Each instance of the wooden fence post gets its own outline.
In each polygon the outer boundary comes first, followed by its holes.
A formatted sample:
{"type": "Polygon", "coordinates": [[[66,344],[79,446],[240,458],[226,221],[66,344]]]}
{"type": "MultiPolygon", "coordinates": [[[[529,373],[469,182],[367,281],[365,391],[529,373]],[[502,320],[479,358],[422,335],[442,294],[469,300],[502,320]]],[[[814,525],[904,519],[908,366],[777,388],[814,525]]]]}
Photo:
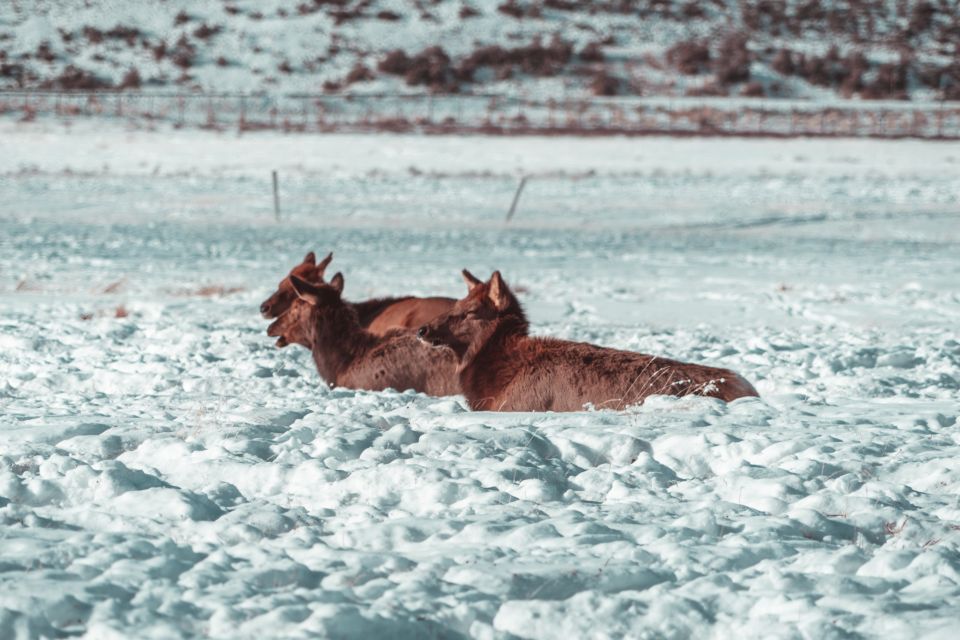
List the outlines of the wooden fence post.
{"type": "Polygon", "coordinates": [[[506,217],[505,222],[510,222],[514,214],[522,192],[527,181],[527,176],[523,176],[521,179],[506,217]]]}
{"type": "Polygon", "coordinates": [[[278,173],[275,169],[272,172],[273,198],[274,210],[275,214],[275,218],[276,222],[280,222],[279,194],[278,191],[278,173]]]}

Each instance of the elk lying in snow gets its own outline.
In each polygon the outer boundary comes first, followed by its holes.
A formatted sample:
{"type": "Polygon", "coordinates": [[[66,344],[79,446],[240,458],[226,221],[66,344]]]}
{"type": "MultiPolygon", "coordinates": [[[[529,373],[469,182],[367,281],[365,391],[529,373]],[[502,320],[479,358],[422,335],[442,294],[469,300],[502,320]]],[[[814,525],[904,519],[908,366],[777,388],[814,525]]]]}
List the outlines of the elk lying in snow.
{"type": "Polygon", "coordinates": [[[338,272],[328,284],[308,282],[295,275],[290,276],[291,285],[298,299],[293,302],[288,312],[270,326],[269,334],[310,346],[318,372],[329,385],[358,389],[379,390],[390,388],[401,390],[410,389],[436,396],[455,395],[460,392],[456,371],[456,358],[449,349],[424,349],[413,333],[395,329],[379,336],[361,326],[356,309],[342,300],[343,276],[338,272]],[[296,333],[286,336],[283,332],[288,327],[296,327],[296,333]]]}
{"type": "Polygon", "coordinates": [[[469,288],[467,296],[456,303],[451,311],[419,329],[418,338],[432,346],[451,348],[457,356],[460,385],[472,409],[506,411],[579,411],[588,403],[597,408],[623,409],[655,394],[711,396],[726,401],[758,394],[749,382],[730,370],[680,362],[654,356],[574,342],[528,336],[528,320],[517,300],[497,272],[484,284],[464,269],[463,274],[469,288]]]}
{"type": "MultiPolygon", "coordinates": [[[[361,325],[376,335],[382,335],[394,329],[414,330],[450,309],[456,301],[452,298],[438,297],[422,298],[407,296],[396,298],[378,298],[356,303],[346,303],[356,310],[361,325]]],[[[297,298],[291,282],[291,277],[296,276],[310,283],[322,283],[325,270],[331,261],[333,256],[329,254],[317,265],[314,252],[309,252],[301,264],[295,266],[279,284],[277,290],[261,304],[260,309],[262,316],[267,319],[278,318],[286,313],[297,298]]],[[[287,342],[278,339],[277,347],[286,346],[287,342]]]]}

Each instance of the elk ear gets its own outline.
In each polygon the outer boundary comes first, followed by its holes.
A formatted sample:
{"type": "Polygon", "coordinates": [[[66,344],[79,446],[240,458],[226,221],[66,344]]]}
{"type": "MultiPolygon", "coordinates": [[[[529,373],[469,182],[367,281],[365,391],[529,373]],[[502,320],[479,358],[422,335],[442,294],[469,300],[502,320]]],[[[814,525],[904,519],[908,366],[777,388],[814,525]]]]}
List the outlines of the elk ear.
{"type": "Polygon", "coordinates": [[[295,275],[290,275],[290,279],[298,298],[315,307],[319,301],[320,289],[314,285],[302,279],[295,275]]]}
{"type": "Polygon", "coordinates": [[[471,291],[478,286],[482,284],[480,280],[471,274],[467,269],[462,269],[462,275],[464,280],[468,287],[468,290],[471,291]]]}
{"type": "Polygon", "coordinates": [[[314,251],[309,251],[306,255],[303,261],[303,263],[314,265],[316,260],[314,251]]]}
{"type": "Polygon", "coordinates": [[[320,281],[322,281],[326,267],[329,265],[333,258],[332,251],[316,266],[315,274],[316,272],[316,278],[320,281]]]}
{"type": "Polygon", "coordinates": [[[344,286],[344,278],[341,272],[337,272],[330,281],[329,285],[339,293],[342,293],[344,286]]]}
{"type": "Polygon", "coordinates": [[[510,306],[512,295],[503,280],[499,271],[495,271],[492,275],[489,282],[487,295],[498,311],[503,311],[510,306]]]}

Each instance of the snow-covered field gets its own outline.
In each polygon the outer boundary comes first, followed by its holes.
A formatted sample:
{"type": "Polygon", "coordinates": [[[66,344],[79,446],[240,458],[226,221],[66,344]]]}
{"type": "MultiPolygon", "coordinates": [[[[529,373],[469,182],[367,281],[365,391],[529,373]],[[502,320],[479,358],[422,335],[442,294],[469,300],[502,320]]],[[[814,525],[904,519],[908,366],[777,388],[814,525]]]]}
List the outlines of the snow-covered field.
{"type": "Polygon", "coordinates": [[[960,250],[960,145],[911,141],[456,138],[251,135],[183,131],[131,132],[89,123],[72,126],[0,123],[0,637],[85,634],[92,638],[129,637],[613,637],[954,638],[960,605],[960,250]],[[497,267],[521,294],[537,332],[730,367],[752,381],[763,396],[726,405],[703,398],[655,398],[628,413],[494,414],[467,412],[462,399],[324,388],[305,350],[274,348],[256,308],[308,249],[333,250],[350,298],[403,293],[461,295],[460,268],[482,275],[497,267]],[[513,224],[501,223],[520,174],[531,175],[513,224]],[[284,223],[273,223],[269,170],[279,170],[284,223]]]}

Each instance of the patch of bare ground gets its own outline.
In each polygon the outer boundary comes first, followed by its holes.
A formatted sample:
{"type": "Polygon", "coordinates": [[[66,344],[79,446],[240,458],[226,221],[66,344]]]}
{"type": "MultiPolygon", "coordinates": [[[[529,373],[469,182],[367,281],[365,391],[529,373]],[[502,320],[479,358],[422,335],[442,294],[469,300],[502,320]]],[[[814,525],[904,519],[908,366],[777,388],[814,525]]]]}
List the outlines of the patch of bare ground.
{"type": "Polygon", "coordinates": [[[122,278],[109,284],[102,289],[102,294],[113,294],[118,293],[124,289],[127,282],[127,278],[122,278]]]}
{"type": "Polygon", "coordinates": [[[81,312],[78,316],[80,320],[86,321],[90,321],[96,318],[102,318],[111,317],[117,319],[123,319],[131,316],[131,312],[123,305],[119,305],[113,308],[103,309],[99,309],[95,311],[91,311],[81,312]]]}
{"type": "Polygon", "coordinates": [[[178,289],[170,291],[171,294],[180,297],[222,297],[242,292],[246,289],[242,287],[237,287],[221,285],[206,285],[195,289],[178,289]]]}
{"type": "Polygon", "coordinates": [[[21,279],[15,287],[15,291],[20,292],[34,292],[41,291],[42,287],[37,282],[27,279],[21,279]]]}

